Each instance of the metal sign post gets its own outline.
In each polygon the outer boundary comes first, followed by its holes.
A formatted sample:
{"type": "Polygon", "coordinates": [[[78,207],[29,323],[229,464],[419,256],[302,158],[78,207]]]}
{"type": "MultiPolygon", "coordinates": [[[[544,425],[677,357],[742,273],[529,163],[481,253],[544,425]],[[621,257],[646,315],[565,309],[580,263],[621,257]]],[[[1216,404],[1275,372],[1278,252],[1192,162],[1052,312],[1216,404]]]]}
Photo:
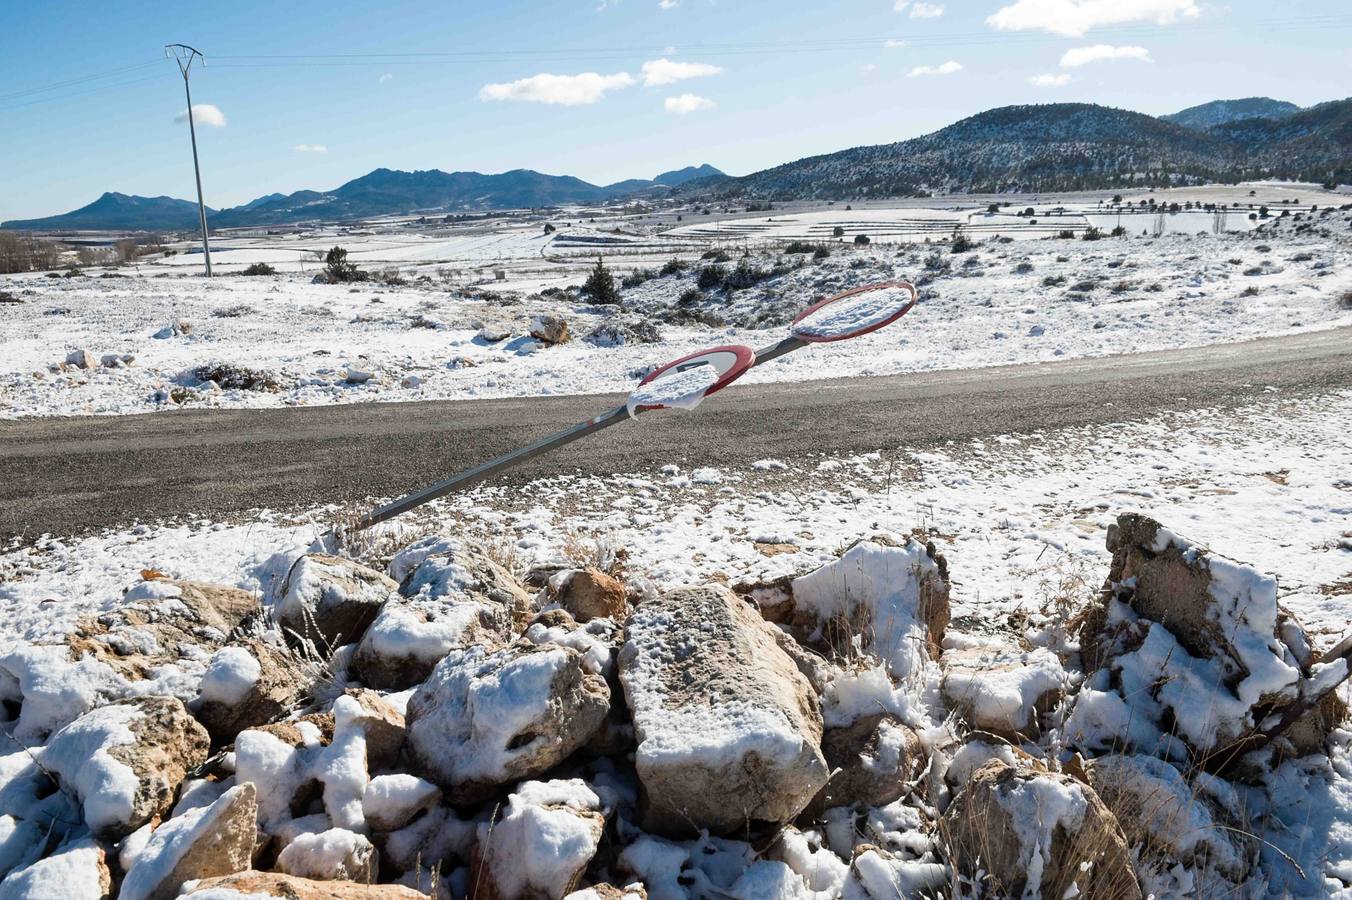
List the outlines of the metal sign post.
{"type": "MultiPolygon", "coordinates": [[[[915,306],[918,298],[915,288],[907,282],[886,282],[853,289],[818,302],[799,314],[790,327],[790,334],[775,344],[757,351],[736,345],[716,347],[683,357],[656,369],[640,382],[639,389],[669,375],[679,373],[700,365],[712,365],[719,378],[703,391],[703,398],[722,390],[750,369],[813,343],[829,343],[860,336],[890,325],[915,306]]],[[[350,527],[355,531],[364,530],[452,492],[477,484],[500,472],[643,413],[665,408],[660,405],[626,404],[608,410],[588,420],[376,508],[350,527]]]]}

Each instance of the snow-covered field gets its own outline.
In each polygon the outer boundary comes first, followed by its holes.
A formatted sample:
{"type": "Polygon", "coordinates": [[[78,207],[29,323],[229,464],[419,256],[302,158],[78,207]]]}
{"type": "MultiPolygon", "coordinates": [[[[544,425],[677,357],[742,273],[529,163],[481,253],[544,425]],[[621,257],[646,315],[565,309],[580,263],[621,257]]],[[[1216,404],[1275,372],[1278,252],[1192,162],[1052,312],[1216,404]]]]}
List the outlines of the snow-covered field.
{"type": "MultiPolygon", "coordinates": [[[[714,343],[770,344],[782,335],[782,325],[815,298],[871,282],[905,278],[921,287],[921,304],[901,325],[825,351],[801,352],[753,370],[747,381],[781,381],[981,366],[1208,344],[1352,324],[1352,311],[1338,300],[1352,285],[1352,213],[1331,208],[1272,221],[1253,231],[1108,238],[1096,241],[1053,239],[1007,241],[986,237],[972,250],[954,254],[946,242],[883,246],[831,243],[828,258],[766,250],[713,263],[686,251],[681,272],[659,276],[660,257],[643,272],[654,277],[621,290],[622,308],[593,306],[575,290],[586,274],[578,264],[477,288],[440,278],[437,266],[403,267],[408,284],[311,284],[307,274],[201,279],[154,263],[127,277],[5,277],[0,289],[21,302],[0,304],[0,417],[137,413],[185,407],[253,407],[392,400],[447,399],[627,391],[651,367],[714,343]],[[549,346],[528,335],[539,314],[566,318],[573,340],[549,346]],[[204,380],[215,363],[244,368],[261,376],[253,389],[204,380]],[[87,351],[91,369],[65,362],[76,351],[87,351]]],[[[385,252],[376,238],[359,238],[352,257],[385,252]]],[[[619,277],[633,261],[609,259],[619,277]]]]}

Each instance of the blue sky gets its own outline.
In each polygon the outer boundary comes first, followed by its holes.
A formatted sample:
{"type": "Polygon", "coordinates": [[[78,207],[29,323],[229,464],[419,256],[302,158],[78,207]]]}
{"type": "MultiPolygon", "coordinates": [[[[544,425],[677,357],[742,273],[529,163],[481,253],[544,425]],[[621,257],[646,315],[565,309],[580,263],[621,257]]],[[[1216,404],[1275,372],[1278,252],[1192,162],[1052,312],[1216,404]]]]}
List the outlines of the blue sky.
{"type": "Polygon", "coordinates": [[[161,48],[179,40],[205,52],[208,66],[193,72],[193,103],[217,107],[225,125],[198,125],[206,203],[219,209],[274,191],[329,189],[379,166],[496,172],[523,167],[606,183],[706,161],[736,175],[815,153],[915,137],[987,108],[1016,103],[1090,101],[1159,114],[1216,98],[1268,95],[1305,105],[1352,94],[1346,48],[1352,43],[1352,16],[1343,0],[1239,0],[1223,5],[1197,0],[848,0],[829,4],[732,0],[562,0],[551,2],[289,2],[105,3],[47,0],[10,6],[0,43],[0,219],[40,216],[84,206],[105,190],[192,198],[194,191],[180,76],[161,48]]]}

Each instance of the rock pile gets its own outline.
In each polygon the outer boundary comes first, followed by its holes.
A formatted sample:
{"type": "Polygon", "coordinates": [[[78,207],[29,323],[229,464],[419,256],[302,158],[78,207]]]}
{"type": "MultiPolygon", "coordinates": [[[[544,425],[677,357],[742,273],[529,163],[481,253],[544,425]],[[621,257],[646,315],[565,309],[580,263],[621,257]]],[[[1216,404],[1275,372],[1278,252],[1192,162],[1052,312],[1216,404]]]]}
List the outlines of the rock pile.
{"type": "Polygon", "coordinates": [[[934,547],[909,538],[862,540],[825,567],[770,585],[715,583],[632,595],[621,580],[595,569],[565,569],[541,578],[537,594],[482,551],[455,537],[425,537],[396,553],[385,572],[317,551],[292,559],[264,595],[148,575],[115,611],[80,622],[61,644],[18,647],[0,655],[0,693],[15,751],[0,757],[0,898],[339,898],[466,897],[482,900],[799,897],[877,900],[960,888],[968,896],[1139,897],[1251,880],[1261,848],[1253,836],[1252,799],[1278,758],[1317,752],[1344,709],[1327,703],[1279,740],[1258,746],[1250,736],[1317,673],[1319,662],[1264,575],[1191,545],[1146,518],[1126,516],[1111,533],[1108,589],[1080,615],[1080,653],[1025,633],[1000,646],[950,634],[947,563],[934,547]]]}

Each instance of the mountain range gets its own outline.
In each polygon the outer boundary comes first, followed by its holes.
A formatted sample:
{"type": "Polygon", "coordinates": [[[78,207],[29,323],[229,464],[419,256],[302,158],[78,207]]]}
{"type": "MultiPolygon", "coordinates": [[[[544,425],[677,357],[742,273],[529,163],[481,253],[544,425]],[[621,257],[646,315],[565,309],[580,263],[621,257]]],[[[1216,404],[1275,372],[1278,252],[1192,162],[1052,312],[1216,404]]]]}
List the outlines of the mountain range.
{"type": "MultiPolygon", "coordinates": [[[[574,177],[518,170],[492,175],[470,172],[375,170],[333,190],[272,194],[231,209],[208,212],[211,225],[216,228],[357,219],[400,214],[444,215],[452,212],[602,203],[630,198],[674,195],[694,200],[862,199],[949,193],[1078,190],[1277,178],[1324,183],[1352,183],[1352,97],[1304,108],[1268,97],[1215,101],[1160,117],[1093,104],[1078,103],[1008,106],[982,112],[927,135],[895,143],[858,147],[802,159],[740,177],[729,177],[707,164],[599,187],[574,177]]],[[[197,221],[195,204],[180,200],[107,194],[88,206],[60,216],[4,223],[1,227],[35,229],[193,229],[197,221]]]]}
{"type": "Polygon", "coordinates": [[[1001,107],[972,116],[931,134],[898,143],[860,147],[803,159],[738,178],[693,181],[681,188],[692,195],[725,200],[850,199],[962,192],[1024,192],[1095,189],[1278,178],[1325,183],[1352,183],[1352,98],[1290,112],[1280,105],[1277,117],[1249,115],[1250,101],[1227,101],[1178,114],[1194,121],[1217,121],[1206,127],[1188,127],[1166,119],[1093,104],[1073,103],[1001,107]]]}
{"type": "MultiPolygon", "coordinates": [[[[652,179],[633,179],[601,187],[571,176],[556,176],[523,169],[492,175],[434,170],[408,172],[380,168],[327,192],[304,190],[287,195],[273,193],[229,209],[207,211],[212,228],[358,219],[377,216],[422,213],[439,215],[472,210],[528,208],[606,202],[632,196],[659,195],[692,180],[708,180],[724,177],[716,167],[705,164],[661,173],[652,179]]],[[[11,229],[44,230],[190,230],[198,228],[198,208],[194,202],[166,197],[148,198],[108,192],[87,206],[65,214],[38,219],[5,221],[0,227],[11,229]]]]}

